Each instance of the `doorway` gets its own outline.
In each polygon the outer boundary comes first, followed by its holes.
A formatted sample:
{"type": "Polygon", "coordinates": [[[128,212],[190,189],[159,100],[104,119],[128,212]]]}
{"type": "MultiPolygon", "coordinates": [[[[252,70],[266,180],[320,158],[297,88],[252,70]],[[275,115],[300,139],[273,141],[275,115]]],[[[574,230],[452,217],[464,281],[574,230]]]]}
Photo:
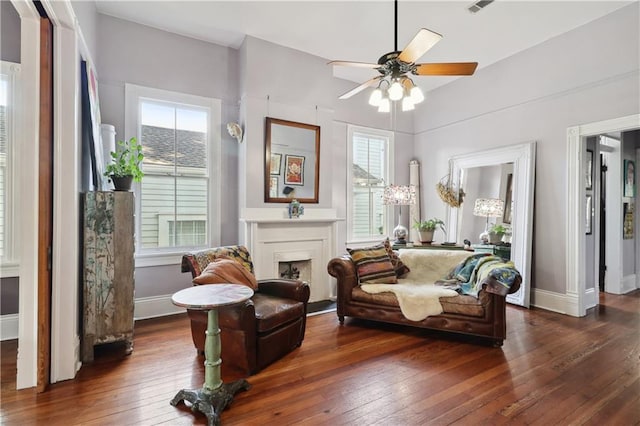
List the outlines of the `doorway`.
{"type": "Polygon", "coordinates": [[[600,153],[600,180],[599,178],[600,195],[599,199],[600,205],[599,248],[598,259],[598,285],[600,293],[605,291],[606,267],[606,186],[606,176],[608,160],[604,153],[600,153]]]}
{"type": "MultiPolygon", "coordinates": [[[[566,313],[573,316],[585,316],[587,309],[598,304],[599,285],[592,290],[587,291],[586,282],[587,268],[594,270],[594,274],[599,274],[598,266],[586,265],[586,241],[585,224],[588,216],[585,207],[586,194],[585,182],[587,158],[586,139],[591,136],[605,135],[614,132],[623,132],[640,128],[640,113],[627,116],[568,128],[567,133],[567,160],[568,164],[567,185],[567,203],[566,228],[567,232],[566,259],[567,274],[566,287],[566,313]]],[[[606,221],[604,221],[606,240],[605,244],[606,274],[605,290],[610,288],[608,284],[621,286],[622,272],[622,236],[620,230],[622,226],[621,186],[620,165],[614,168],[610,162],[606,182],[606,221]],[[618,196],[613,193],[617,188],[618,196]],[[618,177],[614,176],[616,168],[618,177]]],[[[595,229],[599,229],[599,205],[596,211],[595,229]]],[[[599,253],[599,239],[596,253],[599,253]]]]}

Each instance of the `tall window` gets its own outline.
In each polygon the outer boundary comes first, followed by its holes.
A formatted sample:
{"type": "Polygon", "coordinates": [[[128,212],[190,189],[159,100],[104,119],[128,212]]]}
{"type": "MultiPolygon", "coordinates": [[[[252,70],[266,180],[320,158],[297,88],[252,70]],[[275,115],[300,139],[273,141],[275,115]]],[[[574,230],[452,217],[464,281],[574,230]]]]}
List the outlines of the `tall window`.
{"type": "Polygon", "coordinates": [[[14,232],[15,228],[16,204],[13,185],[16,180],[14,175],[15,171],[13,164],[13,154],[15,146],[15,129],[17,93],[20,69],[18,64],[2,61],[0,65],[0,260],[2,276],[17,276],[17,250],[14,232]]]}
{"type": "Polygon", "coordinates": [[[135,120],[135,132],[143,148],[144,159],[142,165],[144,176],[137,190],[137,250],[139,254],[175,253],[216,244],[219,233],[219,205],[217,198],[219,181],[216,177],[220,158],[220,134],[211,130],[220,128],[220,101],[211,99],[130,85],[126,85],[127,105],[137,112],[136,117],[130,117],[127,111],[127,119],[135,120]]]}
{"type": "Polygon", "coordinates": [[[379,240],[381,236],[387,235],[388,219],[386,207],[382,203],[382,197],[384,186],[390,182],[392,158],[392,148],[393,142],[392,133],[369,129],[350,126],[349,131],[350,156],[348,176],[349,180],[348,207],[348,229],[350,241],[360,241],[379,240]]]}

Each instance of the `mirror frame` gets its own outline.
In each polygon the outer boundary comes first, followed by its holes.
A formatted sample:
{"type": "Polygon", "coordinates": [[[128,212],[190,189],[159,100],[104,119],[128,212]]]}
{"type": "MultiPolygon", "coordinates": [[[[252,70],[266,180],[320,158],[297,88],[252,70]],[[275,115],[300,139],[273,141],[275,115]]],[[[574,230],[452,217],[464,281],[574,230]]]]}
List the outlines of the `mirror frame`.
{"type": "MultiPolygon", "coordinates": [[[[451,176],[453,185],[459,188],[463,169],[513,163],[512,193],[513,201],[511,258],[522,276],[522,283],[520,289],[515,293],[506,296],[508,302],[520,305],[528,308],[530,301],[530,285],[532,254],[534,184],[535,180],[535,158],[536,142],[531,142],[507,146],[451,157],[451,176]]],[[[459,240],[460,219],[459,208],[448,207],[448,216],[449,220],[448,235],[453,235],[459,240]]],[[[464,202],[470,203],[471,199],[464,202]]]]}
{"type": "Polygon", "coordinates": [[[313,197],[303,198],[299,197],[295,197],[295,199],[301,203],[318,203],[319,195],[319,178],[320,156],[320,126],[278,119],[270,117],[266,117],[265,128],[265,146],[264,181],[264,203],[290,203],[294,198],[283,197],[273,197],[270,195],[271,161],[271,141],[272,125],[278,125],[306,129],[315,132],[315,163],[313,164],[314,170],[313,197]]]}

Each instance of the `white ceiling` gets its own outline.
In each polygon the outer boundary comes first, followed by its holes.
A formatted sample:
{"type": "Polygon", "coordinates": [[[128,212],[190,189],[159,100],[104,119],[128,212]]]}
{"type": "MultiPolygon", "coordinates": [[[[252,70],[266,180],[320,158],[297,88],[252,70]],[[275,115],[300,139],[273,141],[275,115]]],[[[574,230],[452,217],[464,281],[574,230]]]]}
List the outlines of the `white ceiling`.
{"type": "MultiPolygon", "coordinates": [[[[96,0],[98,12],[187,36],[238,49],[246,34],[255,37],[331,60],[343,60],[376,63],[379,57],[394,50],[394,5],[392,0],[362,1],[209,1],[110,1],[96,0]]],[[[445,36],[417,62],[479,62],[479,69],[603,16],[634,1],[560,1],[554,0],[540,1],[497,0],[474,15],[466,9],[473,1],[430,1],[400,0],[398,6],[398,50],[402,49],[422,26],[445,36]]],[[[335,76],[362,83],[378,73],[374,70],[333,67],[335,76]]],[[[451,81],[451,77],[423,77],[413,78],[423,89],[428,90],[451,81]]]]}

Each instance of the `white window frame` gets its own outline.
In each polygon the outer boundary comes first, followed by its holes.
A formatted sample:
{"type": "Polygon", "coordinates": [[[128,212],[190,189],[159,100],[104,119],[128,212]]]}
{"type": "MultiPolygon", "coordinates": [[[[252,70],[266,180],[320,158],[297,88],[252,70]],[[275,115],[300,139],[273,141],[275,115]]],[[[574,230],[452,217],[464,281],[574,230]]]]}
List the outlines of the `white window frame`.
{"type": "MultiPolygon", "coordinates": [[[[382,236],[378,235],[372,235],[366,238],[357,238],[353,236],[354,225],[352,220],[353,200],[353,146],[354,136],[357,134],[374,137],[379,137],[387,139],[387,155],[385,159],[385,164],[387,175],[384,177],[385,185],[389,185],[393,181],[394,173],[394,132],[352,125],[348,125],[347,132],[347,204],[347,244],[362,244],[380,242],[382,236]]],[[[385,224],[387,232],[394,228],[393,219],[393,206],[388,206],[385,211],[386,216],[385,220],[385,224]]],[[[382,238],[386,237],[383,234],[382,238]]]]}
{"type": "Polygon", "coordinates": [[[168,236],[169,232],[169,222],[173,221],[174,218],[176,218],[175,222],[190,221],[206,221],[207,217],[204,215],[191,215],[187,214],[183,215],[177,215],[177,217],[173,215],[165,214],[158,214],[159,238],[159,245],[164,246],[168,245],[169,240],[168,236]]]}
{"type": "MultiPolygon", "coordinates": [[[[140,100],[147,99],[189,106],[196,106],[209,109],[210,117],[208,137],[209,171],[208,194],[208,227],[207,236],[208,246],[220,246],[221,224],[221,143],[222,139],[221,130],[221,100],[160,89],[146,87],[127,83],[125,87],[125,136],[118,139],[127,139],[135,135],[142,142],[140,131],[139,120],[141,113],[140,100]]],[[[141,250],[140,240],[141,236],[140,228],[141,210],[140,183],[134,185],[134,191],[136,195],[136,267],[142,267],[180,264],[184,248],[177,248],[173,247],[141,250]]]]}
{"type": "Polygon", "coordinates": [[[19,229],[19,214],[15,188],[17,182],[16,155],[16,144],[19,140],[18,111],[20,111],[20,64],[6,61],[0,61],[1,73],[9,76],[8,103],[12,108],[7,110],[7,140],[6,173],[5,179],[6,189],[6,205],[4,235],[5,240],[4,253],[0,261],[0,278],[19,277],[19,255],[20,249],[19,240],[13,231],[19,229]],[[8,142],[13,140],[13,146],[8,142]]]}

